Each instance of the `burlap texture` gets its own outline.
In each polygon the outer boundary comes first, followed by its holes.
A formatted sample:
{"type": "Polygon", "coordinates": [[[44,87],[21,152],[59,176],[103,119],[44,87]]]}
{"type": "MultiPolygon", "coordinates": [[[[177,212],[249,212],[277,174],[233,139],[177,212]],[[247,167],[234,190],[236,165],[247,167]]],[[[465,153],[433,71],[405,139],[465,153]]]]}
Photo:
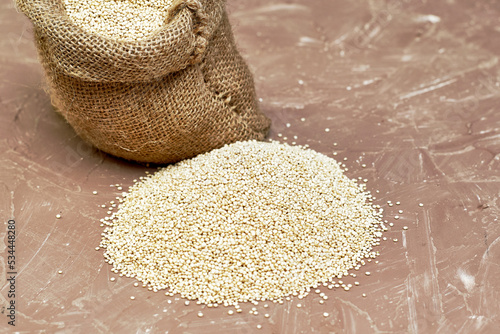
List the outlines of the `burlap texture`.
{"type": "Polygon", "coordinates": [[[151,37],[137,41],[118,41],[85,32],[69,19],[60,0],[16,0],[17,6],[33,23],[36,43],[45,72],[52,103],[81,137],[103,151],[125,159],[151,163],[169,163],[176,162],[239,140],[265,139],[271,121],[258,109],[252,75],[236,48],[225,8],[225,0],[179,0],[174,3],[164,27],[151,37]]]}

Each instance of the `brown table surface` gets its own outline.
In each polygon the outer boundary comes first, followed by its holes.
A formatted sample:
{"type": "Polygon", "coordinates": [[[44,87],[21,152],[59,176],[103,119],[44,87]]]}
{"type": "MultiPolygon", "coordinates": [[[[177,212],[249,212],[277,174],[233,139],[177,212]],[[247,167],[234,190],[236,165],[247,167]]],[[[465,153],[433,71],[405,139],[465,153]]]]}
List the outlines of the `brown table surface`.
{"type": "Polygon", "coordinates": [[[321,306],[315,292],[302,301],[303,307],[296,308],[297,300],[287,301],[283,305],[258,303],[258,316],[247,313],[253,305],[243,305],[244,312],[230,316],[224,307],[207,309],[193,303],[186,307],[183,300],[133,286],[134,281],[112,273],[99,251],[94,251],[100,240],[99,220],[107,214],[101,207],[120,193],[109,184],[129,185],[149,169],[102,154],[80,140],[68,124],[51,107],[50,100],[42,88],[42,74],[32,39],[31,25],[23,15],[16,13],[12,0],[0,0],[0,200],[2,252],[0,267],[1,299],[0,332],[15,330],[7,324],[8,302],[16,300],[16,330],[26,333],[41,331],[50,333],[498,333],[500,326],[500,116],[497,110],[500,100],[500,2],[460,0],[306,0],[230,0],[228,6],[239,48],[253,71],[262,108],[273,121],[270,138],[302,144],[341,160],[345,158],[349,177],[368,178],[368,186],[394,226],[384,235],[390,239],[381,243],[379,263],[370,262],[345,282],[361,282],[349,291],[321,289],[330,298],[321,306]],[[9,218],[16,221],[16,298],[9,298],[6,230],[9,218]],[[401,205],[388,206],[388,200],[401,205]],[[204,318],[196,315],[203,308],[204,318]]]}

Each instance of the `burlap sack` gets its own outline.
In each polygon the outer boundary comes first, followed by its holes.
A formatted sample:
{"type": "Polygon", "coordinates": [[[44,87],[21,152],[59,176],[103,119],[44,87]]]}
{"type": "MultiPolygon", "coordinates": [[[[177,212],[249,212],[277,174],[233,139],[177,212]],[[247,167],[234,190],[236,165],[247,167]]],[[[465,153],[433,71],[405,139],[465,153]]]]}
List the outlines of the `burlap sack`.
{"type": "Polygon", "coordinates": [[[270,126],[270,120],[261,113],[257,105],[252,75],[236,48],[225,8],[225,0],[188,0],[176,1],[169,12],[164,28],[149,38],[131,42],[117,41],[86,32],[70,21],[60,0],[16,0],[17,6],[33,22],[36,43],[41,61],[45,70],[52,103],[81,137],[103,151],[119,157],[140,162],[163,163],[176,162],[239,140],[264,139],[270,126]]]}

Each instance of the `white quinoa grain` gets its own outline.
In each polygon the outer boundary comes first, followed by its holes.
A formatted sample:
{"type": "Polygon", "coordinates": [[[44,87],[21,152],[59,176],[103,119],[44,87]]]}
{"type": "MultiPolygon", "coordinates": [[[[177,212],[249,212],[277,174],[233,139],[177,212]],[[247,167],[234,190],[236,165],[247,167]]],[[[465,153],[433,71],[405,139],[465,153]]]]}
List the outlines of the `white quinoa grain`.
{"type": "Polygon", "coordinates": [[[102,0],[62,0],[63,4],[66,10],[68,17],[77,25],[86,31],[117,40],[132,41],[149,37],[162,27],[164,24],[167,12],[173,1],[174,0],[122,0],[118,1],[102,0]]]}
{"type": "Polygon", "coordinates": [[[116,270],[129,277],[134,277],[155,290],[168,289],[174,294],[212,306],[216,304],[233,305],[241,302],[270,300],[282,304],[284,298],[294,295],[306,296],[311,287],[348,275],[349,270],[358,269],[364,258],[375,258],[378,254],[371,249],[377,244],[383,230],[381,226],[382,211],[369,203],[365,186],[347,178],[335,160],[311,150],[285,144],[250,141],[235,143],[164,168],[142,179],[131,187],[111,220],[107,220],[101,243],[106,261],[116,270]]]}

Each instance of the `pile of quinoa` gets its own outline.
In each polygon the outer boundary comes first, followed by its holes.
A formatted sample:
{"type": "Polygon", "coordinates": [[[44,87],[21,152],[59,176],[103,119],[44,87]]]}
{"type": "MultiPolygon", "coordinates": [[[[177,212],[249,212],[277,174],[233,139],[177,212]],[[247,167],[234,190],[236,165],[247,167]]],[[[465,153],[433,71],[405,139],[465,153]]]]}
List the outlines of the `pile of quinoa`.
{"type": "Polygon", "coordinates": [[[278,301],[289,295],[306,296],[312,286],[346,276],[351,268],[359,269],[362,259],[377,257],[373,247],[379,244],[382,233],[382,209],[370,203],[371,196],[364,185],[348,178],[335,160],[312,150],[275,142],[248,141],[235,143],[164,168],[134,184],[120,201],[117,212],[105,220],[106,225],[101,243],[106,261],[113,266],[113,271],[138,279],[155,291],[166,289],[170,293],[206,304],[213,303],[236,306],[239,302],[267,300],[278,301]]]}
{"type": "Polygon", "coordinates": [[[172,4],[173,0],[63,0],[64,7],[69,18],[77,25],[89,33],[93,33],[116,40],[131,41],[142,39],[150,36],[164,25],[168,10],[172,4]]]}

